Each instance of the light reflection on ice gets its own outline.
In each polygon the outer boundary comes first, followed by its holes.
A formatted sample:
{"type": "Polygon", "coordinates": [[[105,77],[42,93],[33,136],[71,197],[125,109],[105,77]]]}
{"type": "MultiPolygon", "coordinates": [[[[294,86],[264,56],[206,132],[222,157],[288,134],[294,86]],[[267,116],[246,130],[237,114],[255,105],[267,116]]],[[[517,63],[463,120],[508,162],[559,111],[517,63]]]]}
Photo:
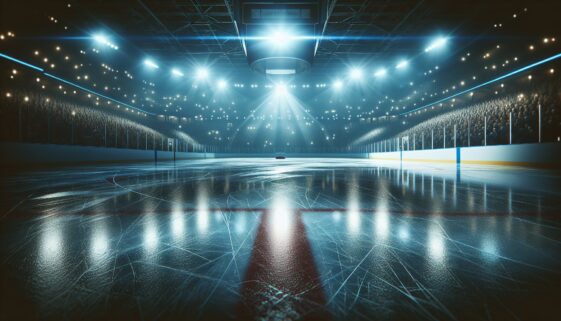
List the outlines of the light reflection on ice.
{"type": "Polygon", "coordinates": [[[483,237],[481,244],[481,250],[483,258],[489,260],[494,260],[498,259],[499,253],[499,251],[497,247],[496,241],[491,235],[487,235],[483,237]]]}
{"type": "Polygon", "coordinates": [[[144,226],[144,247],[147,252],[151,252],[155,251],[158,245],[159,239],[157,221],[153,214],[148,214],[145,219],[144,226]]]}
{"type": "Polygon", "coordinates": [[[361,221],[360,205],[359,194],[357,188],[356,181],[356,177],[353,177],[349,187],[347,201],[347,206],[348,210],[347,215],[347,227],[348,233],[352,236],[356,237],[359,233],[360,235],[361,221]]]}
{"type": "Polygon", "coordinates": [[[197,210],[196,214],[197,220],[197,230],[200,235],[206,235],[209,227],[209,215],[210,215],[208,206],[209,203],[208,192],[204,184],[200,184],[197,193],[197,198],[196,202],[197,206],[197,210]]]}
{"type": "Polygon", "coordinates": [[[40,246],[40,260],[42,264],[52,267],[60,264],[63,257],[64,241],[63,237],[64,227],[64,218],[56,216],[45,217],[45,222],[42,231],[40,246]]]}
{"type": "Polygon", "coordinates": [[[381,240],[385,240],[390,232],[390,220],[386,201],[380,201],[376,209],[374,222],[375,228],[376,237],[381,240]]]}
{"type": "MultiPolygon", "coordinates": [[[[273,165],[261,166],[266,174],[255,173],[255,163],[247,161],[251,169],[226,176],[223,187],[219,175],[201,177],[187,171],[182,182],[172,175],[160,181],[162,188],[152,188],[148,178],[122,178],[117,182],[141,193],[142,199],[131,192],[111,185],[95,186],[95,190],[110,194],[118,190],[115,202],[105,202],[107,211],[90,200],[100,196],[54,193],[33,203],[48,208],[68,208],[66,221],[54,216],[35,221],[33,227],[20,234],[35,236],[32,255],[22,250],[25,240],[13,247],[15,253],[38,266],[32,278],[35,291],[48,299],[62,293],[77,293],[85,289],[98,302],[104,302],[119,277],[130,277],[130,292],[147,293],[169,278],[178,277],[177,289],[169,288],[170,296],[164,293],[161,300],[175,304],[184,283],[187,288],[180,300],[200,299],[201,291],[210,285],[230,297],[243,281],[244,271],[251,259],[254,236],[262,227],[259,217],[267,217],[268,223],[265,249],[272,252],[270,274],[281,275],[301,267],[296,252],[297,237],[304,235],[312,250],[328,299],[335,295],[332,306],[350,311],[366,311],[368,316],[376,315],[371,303],[393,300],[406,292],[430,309],[438,302],[423,296],[430,295],[448,304],[444,294],[462,292],[460,286],[478,286],[476,279],[484,286],[495,285],[505,288],[514,282],[540,279],[541,269],[525,269],[530,265],[558,271],[558,263],[553,252],[559,239],[549,227],[559,225],[540,218],[521,219],[516,214],[542,207],[534,193],[521,193],[519,188],[506,189],[498,182],[481,183],[474,178],[467,184],[447,174],[404,171],[379,167],[375,170],[357,172],[356,178],[347,180],[353,169],[334,170],[331,163],[304,163],[275,170],[273,165]],[[225,206],[267,208],[258,215],[214,210],[225,206]],[[307,236],[301,232],[296,209],[302,209],[307,236]],[[91,214],[113,212],[107,220],[93,219],[91,214]],[[159,265],[147,260],[158,254],[159,265]],[[514,213],[507,216],[481,212],[490,212],[514,213]],[[121,205],[130,205],[121,216],[121,205]],[[129,213],[152,213],[138,217],[129,213]],[[228,274],[236,270],[236,278],[228,274]],[[182,195],[173,193],[177,187],[182,195]],[[330,214],[327,208],[337,209],[330,214]]],[[[84,295],[75,299],[65,295],[56,303],[62,305],[70,303],[74,309],[83,306],[84,295]]],[[[223,296],[211,296],[209,302],[223,304],[223,296]]],[[[544,209],[552,204],[549,195],[542,198],[544,209]]],[[[340,162],[338,166],[353,167],[349,162],[340,162]]]]}
{"type": "Polygon", "coordinates": [[[236,233],[241,235],[241,234],[245,233],[246,229],[247,229],[246,224],[247,226],[247,215],[250,215],[247,213],[239,213],[239,214],[235,216],[235,231],[236,233]]]}
{"type": "Polygon", "coordinates": [[[445,257],[445,240],[439,225],[437,224],[432,224],[429,228],[428,234],[427,245],[428,253],[431,260],[438,265],[444,261],[445,257]]]}
{"type": "Polygon", "coordinates": [[[338,223],[340,221],[341,217],[341,213],[338,211],[336,211],[332,213],[332,217],[334,222],[338,223]]]}
{"type": "Polygon", "coordinates": [[[279,192],[273,196],[273,201],[271,211],[269,216],[270,222],[270,226],[272,230],[271,237],[273,246],[277,249],[281,248],[289,244],[293,227],[293,215],[292,211],[289,207],[289,201],[287,196],[283,192],[279,192]]]}
{"type": "Polygon", "coordinates": [[[361,217],[361,213],[357,210],[352,210],[352,209],[348,211],[347,216],[347,225],[348,233],[352,236],[356,236],[360,233],[361,217]]]}
{"type": "Polygon", "coordinates": [[[408,241],[409,237],[409,231],[408,227],[406,223],[404,223],[399,227],[398,232],[398,236],[400,240],[404,241],[408,241]]]}
{"type": "Polygon", "coordinates": [[[184,238],[185,228],[185,219],[184,215],[186,215],[180,210],[174,210],[171,215],[170,218],[170,222],[173,238],[177,241],[178,241],[184,238]]]}
{"type": "Polygon", "coordinates": [[[107,227],[104,221],[102,220],[96,222],[91,234],[90,247],[90,254],[93,262],[98,263],[104,260],[108,256],[109,248],[109,244],[107,227]]]}

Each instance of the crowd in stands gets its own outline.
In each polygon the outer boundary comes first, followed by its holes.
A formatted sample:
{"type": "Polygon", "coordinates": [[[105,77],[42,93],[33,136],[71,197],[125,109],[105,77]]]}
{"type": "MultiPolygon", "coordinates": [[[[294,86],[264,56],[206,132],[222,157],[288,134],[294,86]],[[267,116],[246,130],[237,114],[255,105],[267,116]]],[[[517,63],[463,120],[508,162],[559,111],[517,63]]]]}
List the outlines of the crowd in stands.
{"type": "MultiPolygon", "coordinates": [[[[548,84],[477,103],[472,105],[454,107],[448,112],[434,111],[438,113],[423,120],[413,119],[409,120],[414,126],[390,136],[390,150],[400,148],[395,142],[395,138],[400,138],[404,149],[423,149],[508,144],[546,142],[557,142],[561,140],[561,97],[559,80],[548,84]]],[[[159,130],[157,117],[150,126],[150,117],[140,116],[138,121],[110,110],[104,110],[98,106],[90,106],[63,98],[51,98],[41,92],[31,91],[9,93],[0,98],[0,141],[63,144],[121,148],[170,150],[170,134],[159,130]]],[[[179,151],[192,151],[194,142],[187,136],[178,138],[187,143],[179,144],[179,151]]]]}
{"type": "MultiPolygon", "coordinates": [[[[219,88],[217,81],[202,81],[196,77],[168,77],[167,72],[173,67],[165,58],[158,61],[160,68],[147,72],[143,52],[121,35],[114,35],[120,49],[109,47],[87,35],[74,39],[79,29],[72,24],[87,25],[92,17],[77,15],[64,3],[48,5],[48,13],[40,13],[41,19],[32,20],[35,34],[28,29],[29,21],[9,21],[0,28],[0,50],[5,56],[0,58],[1,141],[13,141],[137,148],[170,148],[166,137],[182,138],[185,149],[242,152],[271,152],[286,151],[321,152],[372,151],[375,143],[385,139],[407,136],[410,147],[428,146],[432,135],[434,147],[535,142],[539,141],[538,106],[543,106],[541,141],[557,141],[559,137],[559,91],[535,95],[528,87],[558,79],[561,68],[561,59],[550,60],[544,65],[479,88],[482,84],[558,54],[561,43],[547,19],[541,19],[540,6],[535,5],[497,14],[496,21],[470,44],[459,46],[461,33],[451,33],[446,50],[430,59],[419,59],[423,55],[432,56],[434,52],[421,51],[415,54],[408,72],[388,67],[388,74],[382,79],[367,71],[377,69],[380,62],[360,64],[361,76],[351,81],[347,65],[333,65],[333,83],[327,83],[323,72],[311,72],[293,79],[286,84],[290,107],[276,108],[278,100],[267,101],[278,88],[269,79],[253,73],[235,72],[208,66],[211,79],[224,79],[224,88],[219,88]],[[473,103],[462,102],[449,109],[449,100],[440,108],[409,117],[403,115],[469,89],[477,87],[473,103]],[[158,116],[143,118],[122,110],[115,112],[118,104],[158,116]],[[41,36],[42,41],[28,42],[28,37],[41,36]],[[512,111],[512,138],[509,131],[509,116],[512,111]],[[379,129],[385,129],[384,134],[369,135],[379,129]],[[522,90],[524,96],[520,99],[516,90],[522,90]],[[106,105],[108,96],[113,105],[106,105]],[[68,35],[72,41],[62,41],[68,35]],[[41,93],[39,98],[30,93],[41,93]]],[[[195,75],[203,61],[195,61],[178,69],[179,74],[195,75]]],[[[468,99],[466,95],[459,95],[458,100],[468,99]]],[[[420,45],[409,50],[423,50],[420,45]]],[[[36,12],[22,9],[27,14],[36,12]]]]}
{"type": "MultiPolygon", "coordinates": [[[[86,63],[92,57],[68,56],[69,48],[55,46],[55,53],[46,54],[46,49],[30,51],[27,59],[44,68],[56,69],[56,74],[62,74],[87,88],[104,93],[100,96],[60,82],[11,61],[1,60],[0,69],[5,72],[0,95],[0,141],[65,144],[125,148],[170,150],[177,138],[179,151],[271,152],[363,152],[376,150],[384,140],[391,141],[392,150],[398,148],[394,141],[400,137],[404,148],[413,149],[561,141],[561,82],[558,75],[559,63],[554,61],[535,73],[533,78],[531,72],[476,90],[476,98],[466,103],[467,94],[459,96],[462,103],[455,104],[446,99],[443,106],[415,112],[416,107],[452,94],[495,76],[495,68],[503,68],[506,73],[512,65],[535,60],[557,48],[555,38],[547,36],[541,39],[540,50],[532,45],[521,54],[519,47],[515,56],[507,46],[496,46],[484,54],[482,60],[470,60],[463,55],[457,64],[466,66],[454,73],[443,73],[444,68],[432,69],[425,73],[426,80],[416,84],[410,82],[411,95],[401,99],[387,94],[383,98],[369,94],[353,95],[353,91],[343,92],[337,101],[330,92],[318,93],[326,84],[316,84],[314,93],[307,93],[310,84],[290,87],[300,98],[306,97],[301,109],[281,108],[281,112],[274,108],[251,109],[252,97],[231,101],[201,92],[186,94],[157,94],[156,85],[145,81],[137,82],[125,68],[122,74],[105,63],[97,64],[86,63]],[[448,79],[482,68],[470,81],[448,79]],[[383,128],[384,134],[361,140],[355,137],[383,128]],[[131,86],[120,87],[125,82],[131,86]],[[204,148],[197,141],[206,143],[204,148]]],[[[243,90],[259,93],[258,89],[273,90],[271,86],[242,84],[234,84],[237,99],[244,96],[243,90]]]]}
{"type": "Polygon", "coordinates": [[[556,82],[542,87],[537,90],[528,90],[521,92],[467,106],[426,119],[418,124],[395,135],[403,140],[405,149],[423,149],[450,147],[480,146],[487,145],[547,142],[558,142],[561,138],[561,108],[560,85],[556,82]]]}
{"type": "MultiPolygon", "coordinates": [[[[168,138],[164,134],[145,125],[117,114],[62,99],[50,98],[38,92],[15,92],[2,96],[0,103],[0,141],[39,143],[65,144],[121,148],[170,150],[168,138]]],[[[190,148],[185,144],[180,145],[183,150],[190,148]]]]}

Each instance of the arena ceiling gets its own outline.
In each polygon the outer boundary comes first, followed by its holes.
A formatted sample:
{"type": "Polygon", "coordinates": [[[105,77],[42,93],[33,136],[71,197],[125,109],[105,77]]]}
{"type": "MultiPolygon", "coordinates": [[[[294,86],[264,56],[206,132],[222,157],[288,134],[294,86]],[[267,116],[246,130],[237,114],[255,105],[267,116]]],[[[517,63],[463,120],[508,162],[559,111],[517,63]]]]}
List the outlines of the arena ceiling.
{"type": "MultiPolygon", "coordinates": [[[[459,1],[431,0],[416,1],[412,0],[318,0],[306,2],[316,3],[325,15],[324,21],[316,27],[319,34],[336,38],[326,37],[319,42],[314,60],[314,69],[332,68],[352,60],[369,61],[383,58],[389,55],[413,55],[419,52],[420,44],[428,37],[440,32],[460,34],[466,37],[465,46],[473,39],[489,30],[499,17],[513,10],[519,10],[524,6],[524,1],[459,1]]],[[[240,26],[236,22],[235,14],[242,1],[232,0],[129,0],[122,1],[104,0],[84,0],[72,4],[75,20],[71,24],[79,26],[86,32],[95,26],[108,28],[146,54],[153,55],[171,62],[204,59],[216,65],[233,68],[247,68],[247,60],[243,45],[239,38],[240,26]]],[[[45,1],[37,6],[44,6],[51,10],[61,10],[61,1],[45,1]]],[[[3,6],[17,6],[6,2],[3,6]]],[[[37,9],[38,15],[43,10],[37,9]]],[[[544,4],[553,3],[548,0],[544,4]]]]}

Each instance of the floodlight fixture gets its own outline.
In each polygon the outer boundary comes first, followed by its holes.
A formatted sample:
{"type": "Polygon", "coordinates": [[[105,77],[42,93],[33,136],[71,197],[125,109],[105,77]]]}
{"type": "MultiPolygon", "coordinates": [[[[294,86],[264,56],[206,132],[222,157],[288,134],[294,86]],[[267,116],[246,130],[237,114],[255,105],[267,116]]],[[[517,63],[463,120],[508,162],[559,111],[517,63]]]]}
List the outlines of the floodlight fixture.
{"type": "Polygon", "coordinates": [[[408,67],[409,63],[410,62],[404,59],[402,60],[400,60],[396,66],[396,69],[404,69],[408,67]]]}
{"type": "Polygon", "coordinates": [[[115,50],[119,50],[118,46],[111,42],[111,41],[108,37],[101,33],[98,33],[92,36],[92,37],[95,42],[102,45],[107,46],[115,50]]]}
{"type": "Polygon", "coordinates": [[[218,84],[218,88],[221,90],[222,90],[226,89],[227,85],[227,84],[226,80],[222,79],[220,79],[217,84],[218,84]]]}
{"type": "Polygon", "coordinates": [[[145,59],[144,61],[144,65],[151,69],[158,69],[159,67],[153,60],[149,59],[145,59]]]}
{"type": "Polygon", "coordinates": [[[355,67],[356,68],[352,68],[349,73],[351,79],[358,80],[362,79],[363,73],[362,69],[355,67]]]}
{"type": "Polygon", "coordinates": [[[343,85],[342,81],[338,79],[333,82],[333,86],[335,90],[339,90],[342,89],[343,85]]]}
{"type": "Polygon", "coordinates": [[[172,75],[176,77],[183,77],[184,75],[182,71],[176,68],[173,68],[171,71],[172,75]]]}
{"type": "Polygon", "coordinates": [[[207,68],[201,67],[197,69],[196,73],[196,77],[199,79],[206,79],[209,75],[209,70],[207,68]]]}
{"type": "Polygon", "coordinates": [[[431,42],[427,48],[425,48],[425,52],[429,52],[434,50],[439,49],[445,46],[448,41],[448,38],[444,37],[440,36],[442,37],[439,37],[432,42],[431,42]]]}
{"type": "Polygon", "coordinates": [[[387,73],[387,70],[384,68],[379,68],[374,74],[375,77],[380,78],[385,77],[387,73]]]}

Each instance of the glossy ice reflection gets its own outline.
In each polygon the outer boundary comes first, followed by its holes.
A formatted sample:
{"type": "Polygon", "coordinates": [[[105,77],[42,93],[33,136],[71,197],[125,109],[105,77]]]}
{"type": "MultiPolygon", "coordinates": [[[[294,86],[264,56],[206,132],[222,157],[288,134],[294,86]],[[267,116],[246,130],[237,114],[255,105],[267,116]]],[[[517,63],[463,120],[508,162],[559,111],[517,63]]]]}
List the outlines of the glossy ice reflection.
{"type": "Polygon", "coordinates": [[[240,159],[192,161],[171,164],[84,168],[22,173],[3,179],[1,189],[3,214],[0,234],[3,299],[10,320],[38,316],[52,320],[84,318],[98,320],[130,317],[138,319],[305,319],[309,317],[342,320],[386,319],[467,320],[516,318],[547,320],[561,298],[556,285],[561,283],[561,232],[560,176],[558,172],[508,168],[402,167],[362,160],[274,160],[240,159]]]}

